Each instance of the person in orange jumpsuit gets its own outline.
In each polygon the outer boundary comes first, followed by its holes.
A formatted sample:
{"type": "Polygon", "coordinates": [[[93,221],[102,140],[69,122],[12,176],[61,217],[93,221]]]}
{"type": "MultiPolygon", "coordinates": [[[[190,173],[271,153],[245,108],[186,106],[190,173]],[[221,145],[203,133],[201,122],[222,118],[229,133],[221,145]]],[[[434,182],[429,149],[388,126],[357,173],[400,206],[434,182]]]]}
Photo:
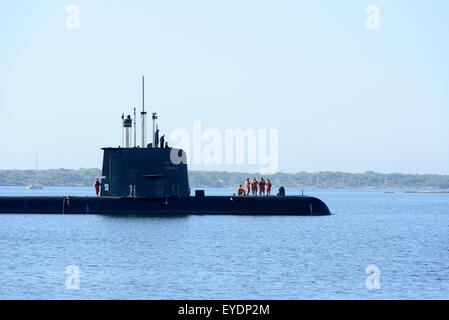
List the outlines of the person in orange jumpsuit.
{"type": "Polygon", "coordinates": [[[101,183],[100,183],[98,178],[97,178],[94,184],[95,191],[97,196],[99,196],[99,194],[101,183]]]}
{"type": "Polygon", "coordinates": [[[265,195],[265,182],[262,176],[261,179],[259,182],[259,195],[265,195]]]}
{"type": "Polygon", "coordinates": [[[247,180],[245,182],[246,195],[249,196],[250,194],[250,182],[248,177],[247,180]]]}
{"type": "Polygon", "coordinates": [[[242,185],[239,185],[238,189],[237,187],[237,194],[240,196],[244,194],[244,188],[243,190],[242,185]]]}
{"type": "Polygon", "coordinates": [[[254,195],[252,196],[257,195],[257,188],[258,184],[256,179],[254,176],[252,183],[251,181],[252,191],[252,195],[254,195]]]}
{"type": "Polygon", "coordinates": [[[269,196],[270,196],[272,183],[271,183],[269,179],[267,179],[266,188],[266,195],[269,196]]]}

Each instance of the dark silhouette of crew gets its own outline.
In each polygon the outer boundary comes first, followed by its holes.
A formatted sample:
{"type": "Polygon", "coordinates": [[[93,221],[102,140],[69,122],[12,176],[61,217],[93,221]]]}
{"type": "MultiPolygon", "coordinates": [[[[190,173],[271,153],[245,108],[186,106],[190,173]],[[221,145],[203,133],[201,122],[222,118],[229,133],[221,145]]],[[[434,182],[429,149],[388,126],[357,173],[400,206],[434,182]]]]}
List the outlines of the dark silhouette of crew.
{"type": "Polygon", "coordinates": [[[161,136],[160,141],[160,146],[161,148],[165,148],[165,134],[161,136]]]}

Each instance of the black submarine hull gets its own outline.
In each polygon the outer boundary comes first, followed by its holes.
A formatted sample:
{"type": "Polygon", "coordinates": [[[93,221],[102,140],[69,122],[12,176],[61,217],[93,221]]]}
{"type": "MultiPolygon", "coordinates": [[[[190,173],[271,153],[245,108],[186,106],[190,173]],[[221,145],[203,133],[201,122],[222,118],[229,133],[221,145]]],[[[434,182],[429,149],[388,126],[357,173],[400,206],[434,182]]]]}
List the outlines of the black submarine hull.
{"type": "Polygon", "coordinates": [[[45,196],[39,197],[19,196],[0,197],[0,214],[128,214],[151,215],[301,215],[308,216],[329,215],[330,211],[324,202],[319,199],[308,196],[288,196],[254,197],[232,196],[208,196],[200,197],[192,196],[181,198],[149,198],[111,197],[65,197],[45,196]]]}

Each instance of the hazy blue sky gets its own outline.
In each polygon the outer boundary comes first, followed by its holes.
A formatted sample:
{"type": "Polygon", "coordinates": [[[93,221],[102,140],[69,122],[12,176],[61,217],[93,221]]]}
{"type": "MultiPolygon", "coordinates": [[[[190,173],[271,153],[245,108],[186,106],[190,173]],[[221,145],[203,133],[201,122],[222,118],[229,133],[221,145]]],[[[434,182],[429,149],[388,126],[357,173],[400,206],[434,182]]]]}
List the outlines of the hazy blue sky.
{"type": "MultiPolygon", "coordinates": [[[[101,167],[101,146],[118,146],[121,142],[120,115],[140,106],[140,76],[146,76],[146,106],[160,115],[160,127],[166,133],[178,128],[191,129],[193,120],[202,120],[203,128],[270,128],[279,129],[280,145],[279,154],[280,170],[286,172],[326,170],[356,172],[366,171],[449,174],[449,1],[354,0],[290,1],[110,1],[28,1],[0,1],[0,169],[33,168],[35,151],[39,154],[40,168],[101,167]],[[368,30],[365,26],[367,5],[377,5],[380,9],[380,30],[368,30]],[[80,30],[66,29],[66,7],[73,4],[80,8],[80,30]]],[[[195,169],[212,170],[221,167],[202,165],[195,169]]],[[[226,169],[236,171],[246,169],[236,165],[226,169]]]]}

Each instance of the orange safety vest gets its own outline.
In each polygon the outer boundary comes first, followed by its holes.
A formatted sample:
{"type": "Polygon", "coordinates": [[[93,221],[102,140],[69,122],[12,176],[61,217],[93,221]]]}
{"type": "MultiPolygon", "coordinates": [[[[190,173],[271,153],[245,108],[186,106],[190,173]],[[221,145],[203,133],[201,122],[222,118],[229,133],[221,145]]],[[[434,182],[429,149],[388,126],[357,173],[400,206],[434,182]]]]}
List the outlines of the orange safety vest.
{"type": "Polygon", "coordinates": [[[249,193],[250,182],[248,180],[245,182],[246,192],[249,193]]]}
{"type": "Polygon", "coordinates": [[[237,189],[237,193],[238,195],[242,195],[244,193],[244,189],[242,187],[238,187],[237,189]]]}
{"type": "Polygon", "coordinates": [[[258,185],[257,181],[253,180],[251,183],[251,184],[253,188],[253,189],[257,190],[257,185],[258,185]]]}

